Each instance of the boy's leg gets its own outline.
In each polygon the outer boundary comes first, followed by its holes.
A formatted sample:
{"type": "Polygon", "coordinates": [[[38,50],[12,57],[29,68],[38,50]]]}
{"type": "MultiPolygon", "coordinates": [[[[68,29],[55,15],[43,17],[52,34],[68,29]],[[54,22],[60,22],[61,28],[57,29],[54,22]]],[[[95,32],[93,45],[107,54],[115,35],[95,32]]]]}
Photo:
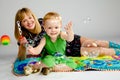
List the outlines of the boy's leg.
{"type": "Polygon", "coordinates": [[[68,66],[65,64],[57,64],[59,65],[55,65],[53,68],[53,72],[69,72],[73,70],[73,69],[68,66]]]}

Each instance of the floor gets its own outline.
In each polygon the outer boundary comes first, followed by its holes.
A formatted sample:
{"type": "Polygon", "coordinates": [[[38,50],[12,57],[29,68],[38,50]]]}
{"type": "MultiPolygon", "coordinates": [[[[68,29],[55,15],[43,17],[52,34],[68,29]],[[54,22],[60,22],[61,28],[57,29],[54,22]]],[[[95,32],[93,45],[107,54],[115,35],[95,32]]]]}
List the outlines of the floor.
{"type": "Polygon", "coordinates": [[[0,79],[3,80],[81,80],[79,79],[84,80],[120,80],[120,76],[119,78],[120,72],[118,71],[93,71],[77,72],[53,72],[46,76],[42,75],[38,73],[32,74],[28,76],[19,76],[19,77],[12,74],[11,69],[12,71],[12,64],[14,61],[17,55],[17,44],[16,46],[15,42],[11,42],[9,45],[5,46],[1,44],[0,45],[0,66],[1,64],[0,73],[0,79]]]}

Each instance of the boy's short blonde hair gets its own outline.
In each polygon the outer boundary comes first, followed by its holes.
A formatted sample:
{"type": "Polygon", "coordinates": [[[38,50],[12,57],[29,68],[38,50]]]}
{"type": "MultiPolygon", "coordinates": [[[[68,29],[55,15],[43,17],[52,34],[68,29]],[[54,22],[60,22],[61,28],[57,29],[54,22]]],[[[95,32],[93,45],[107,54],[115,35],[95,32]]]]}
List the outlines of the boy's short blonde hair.
{"type": "Polygon", "coordinates": [[[57,19],[61,21],[62,24],[62,18],[58,13],[54,12],[49,12],[44,16],[43,21],[43,26],[45,22],[45,21],[49,19],[57,19]]]}

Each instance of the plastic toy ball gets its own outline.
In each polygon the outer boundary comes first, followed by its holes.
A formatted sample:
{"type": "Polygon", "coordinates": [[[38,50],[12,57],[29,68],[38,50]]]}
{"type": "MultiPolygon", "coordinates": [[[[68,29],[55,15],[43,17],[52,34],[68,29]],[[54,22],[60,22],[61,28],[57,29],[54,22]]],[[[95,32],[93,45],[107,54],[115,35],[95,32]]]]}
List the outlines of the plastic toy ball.
{"type": "Polygon", "coordinates": [[[2,45],[9,45],[10,43],[10,37],[7,35],[2,35],[1,37],[1,41],[2,45]]]}

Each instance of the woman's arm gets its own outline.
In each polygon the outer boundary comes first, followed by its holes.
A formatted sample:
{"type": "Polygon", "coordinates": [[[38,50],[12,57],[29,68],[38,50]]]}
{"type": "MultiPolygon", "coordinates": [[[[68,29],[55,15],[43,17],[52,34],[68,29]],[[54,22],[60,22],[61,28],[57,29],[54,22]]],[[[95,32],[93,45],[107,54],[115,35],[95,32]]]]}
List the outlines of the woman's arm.
{"type": "Polygon", "coordinates": [[[23,60],[26,59],[26,47],[24,46],[27,42],[28,43],[25,37],[20,37],[18,40],[19,45],[18,49],[18,53],[17,57],[19,60],[23,60]]]}
{"type": "Polygon", "coordinates": [[[20,45],[18,49],[18,58],[19,60],[23,60],[26,59],[26,48],[22,45],[20,45]]]}

